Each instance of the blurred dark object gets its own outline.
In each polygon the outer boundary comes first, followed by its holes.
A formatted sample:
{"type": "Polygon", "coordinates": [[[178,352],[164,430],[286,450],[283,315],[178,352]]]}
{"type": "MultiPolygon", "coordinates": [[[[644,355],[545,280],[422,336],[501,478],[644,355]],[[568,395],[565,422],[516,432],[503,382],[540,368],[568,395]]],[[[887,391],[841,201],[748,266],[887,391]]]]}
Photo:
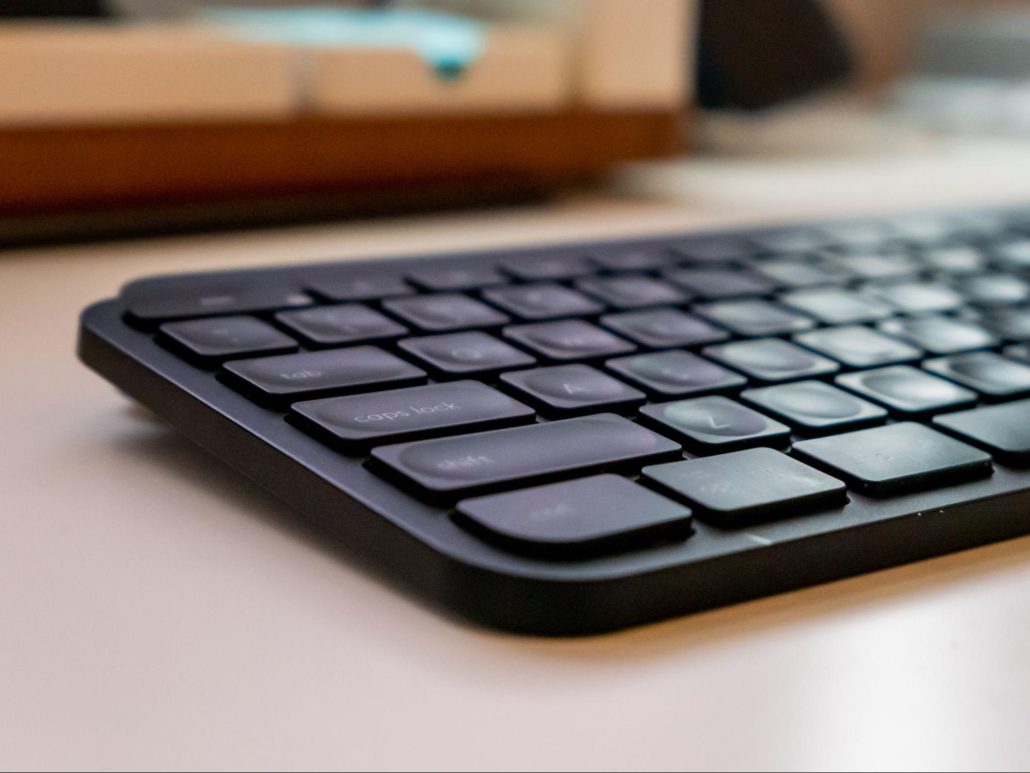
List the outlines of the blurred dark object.
{"type": "Polygon", "coordinates": [[[105,17],[109,15],[104,0],[3,0],[0,4],[0,18],[22,17],[26,18],[71,17],[81,18],[86,17],[105,17]]]}
{"type": "Polygon", "coordinates": [[[846,80],[852,71],[851,57],[844,37],[829,12],[817,0],[703,0],[701,7],[698,76],[698,96],[701,107],[758,110],[807,95],[846,80]]]}

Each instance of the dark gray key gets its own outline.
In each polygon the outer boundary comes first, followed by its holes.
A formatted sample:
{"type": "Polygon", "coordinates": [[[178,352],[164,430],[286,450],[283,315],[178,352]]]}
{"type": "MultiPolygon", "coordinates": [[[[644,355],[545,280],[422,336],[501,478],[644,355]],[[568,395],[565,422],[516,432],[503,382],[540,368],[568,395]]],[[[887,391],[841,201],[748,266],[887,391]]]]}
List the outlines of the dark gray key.
{"type": "Polygon", "coordinates": [[[870,285],[869,291],[901,312],[908,314],[917,314],[952,311],[964,305],[964,298],[957,292],[943,284],[927,282],[902,282],[893,284],[870,285]]]}
{"type": "Polygon", "coordinates": [[[408,329],[375,310],[361,304],[344,304],[346,305],[324,306],[281,313],[276,316],[278,322],[289,329],[311,347],[328,347],[359,343],[394,339],[407,334],[408,329]]]}
{"type": "Polygon", "coordinates": [[[375,445],[517,425],[534,421],[535,411],[496,390],[474,381],[455,382],[303,402],[293,405],[291,417],[294,422],[310,433],[334,446],[349,451],[360,451],[375,445]]]}
{"type": "Polygon", "coordinates": [[[769,295],[776,287],[773,283],[753,273],[742,270],[700,269],[677,269],[665,273],[666,278],[700,298],[712,300],[753,296],[769,295]]]}
{"type": "Polygon", "coordinates": [[[781,288],[792,289],[810,288],[840,284],[846,281],[850,275],[839,265],[826,261],[816,261],[793,258],[771,258],[753,261],[752,271],[781,288]]]}
{"type": "Polygon", "coordinates": [[[504,335],[539,354],[545,358],[556,362],[599,359],[605,357],[632,351],[636,348],[633,344],[593,325],[579,320],[562,321],[509,327],[504,330],[504,335]]]}
{"type": "Polygon", "coordinates": [[[1018,342],[1023,341],[1030,341],[1030,306],[1014,308],[1004,308],[984,310],[978,313],[975,317],[976,321],[999,338],[1008,341],[1018,342]]]}
{"type": "Polygon", "coordinates": [[[697,517],[725,526],[740,526],[761,520],[792,517],[800,513],[835,507],[845,503],[847,497],[845,484],[774,449],[756,448],[733,453],[648,467],[643,470],[643,477],[662,491],[687,501],[697,508],[697,517]]]}
{"type": "Polygon", "coordinates": [[[498,327],[510,321],[509,317],[494,309],[478,301],[461,294],[442,294],[438,295],[414,296],[384,301],[383,306],[391,313],[426,332],[447,332],[480,327],[498,327]]]}
{"type": "Polygon", "coordinates": [[[467,265],[459,267],[447,268],[437,266],[409,271],[409,279],[416,285],[424,290],[441,292],[471,290],[496,285],[505,284],[508,280],[490,266],[467,265]]]}
{"type": "Polygon", "coordinates": [[[614,372],[626,378],[656,397],[674,397],[725,392],[745,385],[747,381],[744,377],[691,353],[680,351],[668,351],[609,360],[605,365],[614,372]]]}
{"type": "Polygon", "coordinates": [[[628,309],[652,306],[675,305],[685,302],[688,298],[685,293],[670,283],[642,275],[625,274],[620,276],[582,279],[576,285],[578,289],[617,309],[628,309]]]}
{"type": "Polygon", "coordinates": [[[523,397],[549,415],[571,416],[604,411],[620,412],[634,408],[644,402],[646,397],[642,392],[590,366],[575,364],[508,373],[501,376],[501,380],[516,390],[523,397]]]}
{"type": "Polygon", "coordinates": [[[845,255],[835,259],[843,269],[853,274],[856,278],[874,281],[889,281],[911,279],[917,278],[923,267],[909,254],[900,252],[845,255]]]}
{"type": "Polygon", "coordinates": [[[667,249],[655,247],[627,247],[595,252],[591,254],[591,259],[604,270],[617,272],[626,271],[645,271],[656,270],[670,265],[675,259],[671,251],[667,249]]]}
{"type": "Polygon", "coordinates": [[[344,349],[327,350],[230,362],[224,366],[225,377],[233,386],[257,401],[274,406],[279,406],[305,399],[421,384],[428,378],[424,371],[376,347],[361,346],[344,349]]]}
{"type": "Polygon", "coordinates": [[[600,324],[645,347],[659,349],[694,346],[719,342],[730,338],[729,333],[695,316],[673,309],[656,309],[608,315],[601,318],[600,324]]]}
{"type": "Polygon", "coordinates": [[[923,351],[913,346],[865,327],[857,326],[821,329],[800,334],[794,337],[794,341],[808,348],[823,354],[851,368],[867,368],[912,362],[921,358],[923,351]]]}
{"type": "Polygon", "coordinates": [[[401,340],[398,345],[400,349],[414,356],[419,362],[432,370],[437,376],[444,377],[468,376],[472,375],[483,376],[498,373],[503,370],[529,367],[535,364],[535,358],[503,341],[482,332],[468,332],[401,340]]]}
{"type": "Polygon", "coordinates": [[[994,253],[1000,261],[1014,268],[1030,268],[1030,239],[1026,240],[1019,240],[996,246],[992,249],[994,253]]]}
{"type": "Polygon", "coordinates": [[[869,295],[841,289],[821,289],[792,292],[780,296],[779,301],[784,305],[798,310],[817,319],[827,325],[837,325],[879,321],[893,316],[895,312],[890,306],[869,295]]]}
{"type": "Polygon", "coordinates": [[[936,374],[957,382],[974,390],[989,399],[1007,399],[1030,394],[1030,366],[1001,356],[992,352],[974,352],[926,361],[923,365],[924,368],[936,374]]]}
{"type": "Polygon", "coordinates": [[[307,283],[310,290],[329,301],[340,302],[373,301],[412,294],[415,290],[400,277],[386,274],[378,275],[352,271],[346,272],[328,272],[324,276],[312,277],[307,283]]]}
{"type": "Polygon", "coordinates": [[[841,368],[836,362],[786,341],[778,339],[761,339],[749,341],[740,341],[706,347],[701,352],[706,356],[761,382],[770,383],[795,380],[834,373],[841,368]]]}
{"type": "Polygon", "coordinates": [[[773,231],[752,236],[751,241],[764,252],[775,253],[806,253],[818,251],[832,246],[832,242],[827,234],[811,228],[793,228],[789,229],[773,231]]]}
{"type": "Polygon", "coordinates": [[[122,290],[121,299],[129,316],[141,323],[149,325],[176,319],[258,313],[313,305],[313,300],[296,285],[287,282],[235,277],[204,277],[195,279],[159,280],[143,280],[129,284],[122,290]]]}
{"type": "Polygon", "coordinates": [[[232,316],[168,323],[161,326],[159,336],[161,341],[187,358],[204,365],[211,365],[228,359],[290,352],[299,349],[296,341],[261,320],[247,316],[232,316]]]}
{"type": "Polygon", "coordinates": [[[458,504],[459,521],[476,533],[509,549],[556,557],[568,557],[616,552],[687,538],[692,534],[692,513],[688,508],[616,475],[600,475],[592,477],[463,501],[458,504]]]}
{"type": "Polygon", "coordinates": [[[988,454],[920,424],[905,422],[819,439],[803,441],[794,445],[795,453],[841,477],[855,490],[870,496],[890,496],[926,488],[958,483],[989,476],[992,471],[991,458],[988,454]]]}
{"type": "Polygon", "coordinates": [[[518,285],[488,290],[483,293],[484,298],[515,316],[525,320],[544,320],[575,316],[582,316],[598,314],[604,310],[603,306],[580,293],[555,283],[539,283],[530,285],[518,285]]]}
{"type": "Polygon", "coordinates": [[[682,450],[679,445],[623,418],[608,413],[592,416],[441,439],[381,447],[372,453],[374,467],[385,474],[399,477],[424,496],[451,500],[499,489],[525,486],[551,479],[589,474],[603,469],[622,468],[634,469],[653,460],[674,457],[682,450]]]}
{"type": "Polygon", "coordinates": [[[758,300],[746,301],[730,301],[697,305],[693,310],[698,314],[742,336],[753,337],[788,334],[814,328],[816,323],[810,318],[775,304],[758,300]]]}
{"type": "Polygon", "coordinates": [[[972,322],[949,317],[933,315],[909,318],[887,320],[879,325],[879,329],[888,334],[909,342],[933,354],[944,355],[993,347],[1000,343],[993,335],[981,326],[972,322]]]}
{"type": "Polygon", "coordinates": [[[736,402],[720,396],[711,396],[662,404],[645,406],[640,413],[643,420],[658,431],[673,436],[692,451],[706,453],[727,451],[762,445],[786,446],[791,434],[788,427],[736,402]]]}
{"type": "Polygon", "coordinates": [[[975,392],[910,366],[896,366],[843,375],[836,378],[837,384],[883,405],[897,414],[908,416],[916,416],[962,408],[975,403],[977,396],[975,392]]]}
{"type": "Polygon", "coordinates": [[[742,237],[728,236],[700,236],[673,244],[672,249],[686,261],[707,264],[715,264],[743,259],[753,256],[757,251],[757,247],[742,237]]]}
{"type": "Polygon", "coordinates": [[[931,269],[945,275],[956,277],[963,277],[986,270],[988,263],[986,256],[976,248],[967,246],[944,246],[923,251],[919,256],[924,263],[931,269]]]}
{"type": "Polygon", "coordinates": [[[1030,465],[1030,399],[1018,402],[967,411],[936,418],[934,424],[988,451],[1003,464],[1020,467],[1030,465]]]}
{"type": "Polygon", "coordinates": [[[574,256],[558,256],[536,257],[525,256],[506,260],[503,264],[503,270],[518,279],[526,282],[570,279],[592,273],[595,268],[586,257],[574,256]]]}
{"type": "Polygon", "coordinates": [[[1023,345],[1011,346],[1004,350],[1004,354],[1011,359],[1018,360],[1025,362],[1030,363],[1030,344],[1025,344],[1023,345]]]}
{"type": "Polygon", "coordinates": [[[785,421],[803,434],[811,435],[857,429],[884,421],[888,415],[886,410],[844,391],[819,381],[804,381],[742,392],[741,398],[785,421]]]}
{"type": "Polygon", "coordinates": [[[957,286],[959,291],[968,298],[971,303],[983,306],[1002,306],[1030,302],[1030,283],[1013,275],[1005,274],[986,274],[981,276],[964,277],[957,286]]]}

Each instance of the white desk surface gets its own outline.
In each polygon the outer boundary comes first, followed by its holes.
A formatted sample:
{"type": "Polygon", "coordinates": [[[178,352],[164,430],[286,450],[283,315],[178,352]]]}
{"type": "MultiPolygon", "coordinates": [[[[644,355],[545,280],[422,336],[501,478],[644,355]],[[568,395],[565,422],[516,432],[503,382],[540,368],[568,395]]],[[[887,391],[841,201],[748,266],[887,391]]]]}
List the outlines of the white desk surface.
{"type": "MultiPolygon", "coordinates": [[[[696,191],[689,205],[576,200],[546,209],[14,252],[0,258],[0,450],[0,769],[259,769],[396,768],[459,769],[922,768],[1025,768],[1030,759],[1030,537],[614,635],[580,640],[535,640],[465,628],[435,615],[342,562],[328,548],[279,525],[285,507],[138,410],[73,358],[77,311],[130,278],[147,273],[655,231],[811,209],[776,197],[731,202],[696,191]]],[[[875,189],[837,202],[841,211],[880,204],[875,189]]],[[[1004,195],[1030,200],[1030,182],[1012,174],[1004,195]]],[[[954,196],[986,201],[990,193],[965,190],[954,196]]]]}

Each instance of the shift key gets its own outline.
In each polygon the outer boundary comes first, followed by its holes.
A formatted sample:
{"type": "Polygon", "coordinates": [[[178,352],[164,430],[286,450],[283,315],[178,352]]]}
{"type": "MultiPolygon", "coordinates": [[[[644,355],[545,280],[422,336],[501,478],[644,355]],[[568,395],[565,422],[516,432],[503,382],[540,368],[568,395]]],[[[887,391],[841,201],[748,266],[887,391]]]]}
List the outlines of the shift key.
{"type": "Polygon", "coordinates": [[[359,451],[373,446],[452,434],[505,427],[531,422],[535,417],[535,411],[495,389],[475,381],[462,381],[302,402],[292,405],[291,419],[305,430],[334,446],[349,451],[359,451]]]}
{"type": "Polygon", "coordinates": [[[478,494],[611,469],[633,469],[653,461],[677,458],[681,448],[678,444],[616,415],[601,414],[592,416],[454,437],[381,447],[373,451],[371,462],[374,469],[414,487],[418,493],[432,499],[451,500],[478,494]]]}

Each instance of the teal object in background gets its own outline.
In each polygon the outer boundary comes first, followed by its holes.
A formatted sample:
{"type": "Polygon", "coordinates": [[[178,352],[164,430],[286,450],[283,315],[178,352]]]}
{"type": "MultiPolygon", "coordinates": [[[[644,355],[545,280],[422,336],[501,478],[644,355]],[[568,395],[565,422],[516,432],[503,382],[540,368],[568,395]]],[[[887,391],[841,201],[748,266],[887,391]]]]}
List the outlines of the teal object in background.
{"type": "Polygon", "coordinates": [[[415,52],[442,78],[456,77],[478,58],[483,49],[483,24],[458,15],[430,11],[402,9],[368,10],[320,7],[269,10],[218,8],[207,9],[203,14],[202,19],[227,27],[248,40],[344,48],[403,48],[415,52]]]}

